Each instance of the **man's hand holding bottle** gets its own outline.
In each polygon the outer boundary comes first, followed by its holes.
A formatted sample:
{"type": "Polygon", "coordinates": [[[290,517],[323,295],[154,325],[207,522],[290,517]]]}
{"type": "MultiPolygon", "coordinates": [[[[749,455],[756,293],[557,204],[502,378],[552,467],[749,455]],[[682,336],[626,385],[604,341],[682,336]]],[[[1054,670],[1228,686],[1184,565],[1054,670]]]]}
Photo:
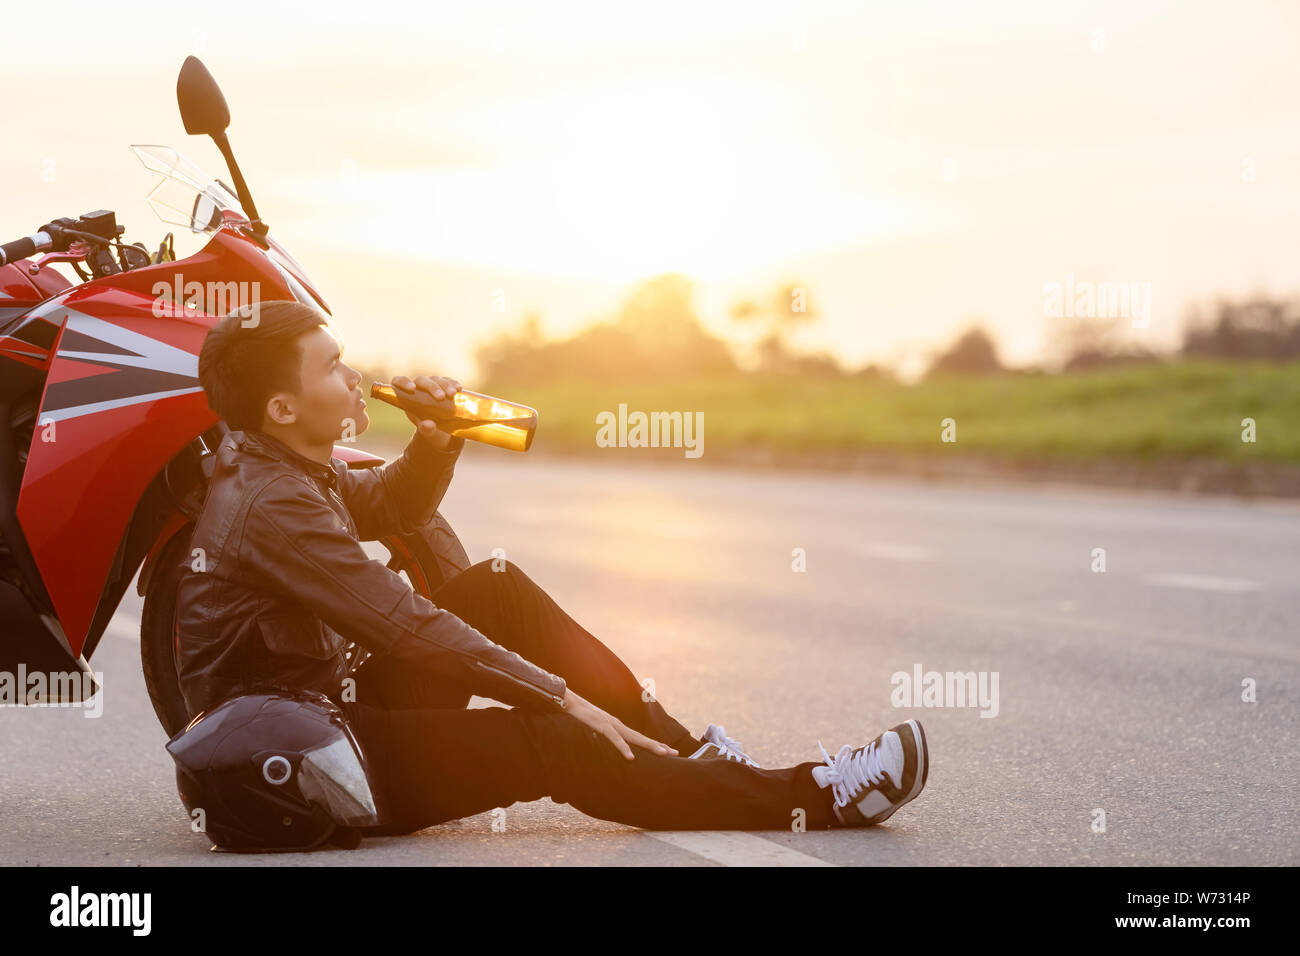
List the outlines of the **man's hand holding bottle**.
{"type": "MultiPolygon", "coordinates": [[[[455,393],[461,389],[460,383],[447,377],[422,375],[418,376],[413,380],[407,376],[396,375],[391,378],[391,385],[409,391],[419,390],[426,392],[435,399],[451,401],[455,393]]],[[[418,434],[437,450],[442,451],[448,450],[455,443],[451,437],[439,429],[437,423],[430,419],[422,419],[408,411],[404,411],[408,418],[417,428],[418,434]]]]}

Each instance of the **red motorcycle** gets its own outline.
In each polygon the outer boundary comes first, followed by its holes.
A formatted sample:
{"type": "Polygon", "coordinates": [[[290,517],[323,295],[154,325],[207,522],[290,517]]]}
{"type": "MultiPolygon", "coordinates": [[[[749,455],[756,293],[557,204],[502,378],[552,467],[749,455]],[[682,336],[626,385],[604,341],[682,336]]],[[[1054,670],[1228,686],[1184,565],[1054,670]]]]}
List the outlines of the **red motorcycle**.
{"type": "MultiPolygon", "coordinates": [[[[159,218],[211,237],[196,255],[176,261],[171,232],[154,254],[141,243],[124,244],[113,212],[104,210],[49,222],[33,235],[0,245],[0,609],[7,623],[0,645],[0,672],[27,674],[19,702],[36,684],[49,702],[81,700],[87,686],[99,691],[89,662],[136,571],[143,604],[140,647],[144,677],[156,713],[169,737],[191,720],[177,682],[176,588],[219,445],[229,429],[209,408],[197,377],[198,354],[207,331],[224,312],[248,298],[298,300],[329,314],[328,306],[301,266],[271,236],[257,212],[226,137],[230,114],[220,89],[199,59],[186,58],[176,91],[186,133],[211,136],[227,162],[235,189],[209,177],[171,148],[132,146],[146,167],[164,176],[148,198],[159,218]],[[82,281],[76,285],[48,265],[68,262],[82,281]]],[[[441,513],[417,532],[380,540],[390,556],[389,565],[425,596],[470,563],[463,547],[441,513]]],[[[333,450],[351,468],[377,467],[385,460],[344,443],[333,450]]]]}

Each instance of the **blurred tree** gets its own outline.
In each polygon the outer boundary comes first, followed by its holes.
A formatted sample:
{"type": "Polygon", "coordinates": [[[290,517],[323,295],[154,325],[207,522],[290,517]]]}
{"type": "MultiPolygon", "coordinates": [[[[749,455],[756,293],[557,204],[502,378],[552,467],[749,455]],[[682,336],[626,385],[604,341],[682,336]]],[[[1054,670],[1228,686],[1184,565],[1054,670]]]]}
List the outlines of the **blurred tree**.
{"type": "Polygon", "coordinates": [[[505,332],[479,346],[475,353],[487,385],[497,380],[518,383],[569,380],[608,382],[663,377],[722,375],[737,373],[735,362],[725,343],[705,331],[693,309],[693,287],[688,278],[677,274],[669,274],[646,280],[632,292],[614,320],[594,324],[565,340],[544,340],[536,315],[530,316],[518,333],[505,332]]]}
{"type": "Polygon", "coordinates": [[[1052,333],[1049,348],[1064,371],[1120,366],[1161,360],[1159,356],[1144,346],[1127,338],[1131,321],[1123,317],[1081,317],[1054,319],[1051,326],[1052,333]]]}
{"type": "Polygon", "coordinates": [[[1186,356],[1240,359],[1270,359],[1279,361],[1300,357],[1300,302],[1295,299],[1275,299],[1263,294],[1257,294],[1241,300],[1218,299],[1212,308],[1212,317],[1207,320],[1198,308],[1191,311],[1185,326],[1181,353],[1186,356]]]}
{"type": "Polygon", "coordinates": [[[893,371],[886,365],[873,363],[869,363],[853,371],[846,373],[854,377],[864,379],[873,379],[894,380],[895,377],[893,371]]]}
{"type": "MultiPolygon", "coordinates": [[[[517,332],[503,331],[494,338],[477,346],[475,354],[483,379],[490,380],[495,372],[507,368],[518,369],[535,369],[539,364],[539,356],[545,345],[540,325],[540,317],[534,312],[528,312],[517,332]]],[[[534,376],[529,376],[529,380],[534,380],[534,376]]]]}
{"type": "Polygon", "coordinates": [[[937,356],[926,373],[927,377],[937,374],[950,373],[984,373],[1002,371],[1003,367],[997,356],[995,343],[989,334],[976,324],[964,332],[944,351],[937,356]]]}
{"type": "Polygon", "coordinates": [[[753,349],[758,372],[772,374],[823,374],[844,375],[844,370],[831,354],[803,355],[793,352],[789,346],[789,338],[798,329],[817,321],[821,315],[809,304],[806,284],[787,283],[777,287],[765,300],[758,302],[748,299],[737,302],[730,310],[731,317],[738,322],[757,326],[761,337],[753,349]]]}

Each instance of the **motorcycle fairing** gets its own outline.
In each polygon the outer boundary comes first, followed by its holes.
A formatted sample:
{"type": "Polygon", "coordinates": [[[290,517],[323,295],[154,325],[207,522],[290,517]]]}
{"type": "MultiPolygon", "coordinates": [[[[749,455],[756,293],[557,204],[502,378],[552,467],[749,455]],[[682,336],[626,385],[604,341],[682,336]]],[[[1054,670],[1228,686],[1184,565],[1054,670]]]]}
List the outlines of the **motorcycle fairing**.
{"type": "Polygon", "coordinates": [[[181,449],[217,421],[197,380],[197,357],[212,318],[178,313],[160,318],[153,315],[154,297],[126,290],[82,287],[55,298],[33,310],[59,326],[17,506],[18,519],[73,653],[81,653],[119,547],[137,505],[150,482],[181,449]],[[84,311],[76,306],[84,297],[84,311]]]}

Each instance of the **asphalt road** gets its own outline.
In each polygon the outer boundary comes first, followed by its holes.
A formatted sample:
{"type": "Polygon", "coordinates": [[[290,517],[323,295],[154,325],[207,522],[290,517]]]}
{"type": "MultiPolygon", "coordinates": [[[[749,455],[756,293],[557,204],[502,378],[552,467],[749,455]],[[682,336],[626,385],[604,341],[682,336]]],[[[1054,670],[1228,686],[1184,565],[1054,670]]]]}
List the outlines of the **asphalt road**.
{"type": "Polygon", "coordinates": [[[820,474],[756,474],[710,467],[702,459],[654,464],[555,463],[471,444],[442,507],[476,562],[499,548],[654,686],[657,698],[694,732],[718,722],[766,767],[817,759],[820,739],[831,753],[912,716],[924,721],[933,763],[926,792],[883,826],[856,831],[656,834],[596,819],[548,799],[506,808],[503,830],[488,812],[404,837],[367,840],[359,850],[256,856],[209,853],[207,839],[190,831],[141,675],[138,650],[139,600],[131,590],[91,663],[106,676],[102,717],[69,708],[0,708],[0,865],[647,864],[671,865],[1128,864],[1294,864],[1300,861],[1297,754],[1300,737],[1300,505],[1007,485],[936,484],[820,474]],[[924,670],[998,674],[997,707],[893,707],[891,674],[924,670]],[[795,548],[805,549],[806,572],[791,569],[795,548]],[[1106,571],[1094,571],[1096,548],[1105,549],[1106,571]],[[1255,702],[1243,702],[1243,681],[1254,682],[1255,702]]]}

